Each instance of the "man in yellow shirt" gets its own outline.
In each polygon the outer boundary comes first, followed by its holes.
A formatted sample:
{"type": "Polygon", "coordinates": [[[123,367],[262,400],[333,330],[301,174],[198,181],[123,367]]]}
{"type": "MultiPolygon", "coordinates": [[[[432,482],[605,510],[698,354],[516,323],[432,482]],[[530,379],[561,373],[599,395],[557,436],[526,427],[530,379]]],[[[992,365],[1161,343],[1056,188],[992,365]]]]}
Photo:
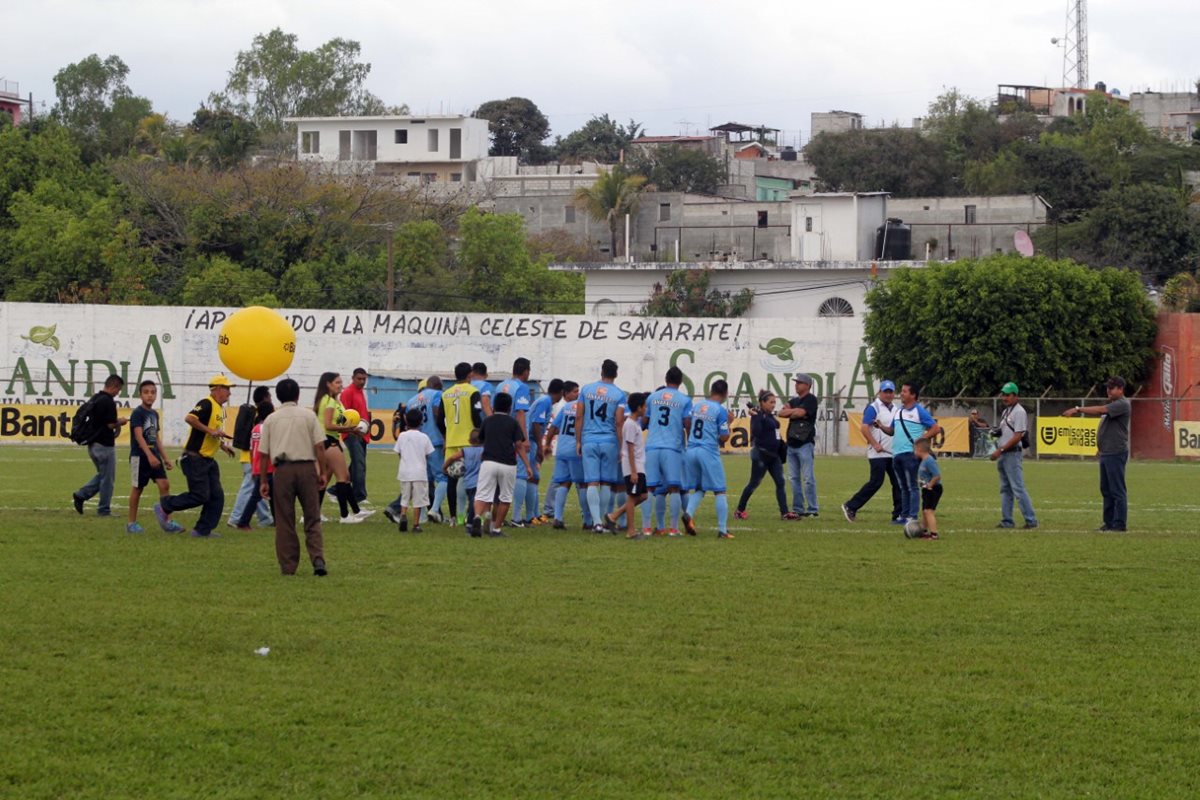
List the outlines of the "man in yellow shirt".
{"type": "Polygon", "coordinates": [[[228,401],[233,385],[223,373],[212,377],[209,382],[210,394],[198,402],[185,418],[191,430],[178,464],[188,482],[188,491],[184,494],[163,497],[154,507],[155,515],[164,531],[168,530],[170,514],[200,506],[201,513],[190,535],[197,538],[211,538],[220,536],[213,531],[219,522],[223,510],[224,496],[220,480],[220,469],[214,457],[218,449],[233,457],[235,453],[225,440],[233,438],[224,429],[225,413],[224,404],[228,401]]]}

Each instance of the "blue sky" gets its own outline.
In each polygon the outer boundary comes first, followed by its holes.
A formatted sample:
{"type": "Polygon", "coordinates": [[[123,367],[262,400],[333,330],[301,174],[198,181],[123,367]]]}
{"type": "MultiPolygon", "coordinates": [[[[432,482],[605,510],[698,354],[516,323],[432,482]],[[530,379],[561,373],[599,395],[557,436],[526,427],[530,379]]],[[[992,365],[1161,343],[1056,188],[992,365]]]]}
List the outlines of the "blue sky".
{"type": "MultiPolygon", "coordinates": [[[[732,120],[784,129],[784,142],[807,141],[810,112],[836,108],[862,112],[872,124],[911,121],[945,87],[956,86],[972,96],[990,96],[998,83],[1059,84],[1062,52],[1049,39],[1063,34],[1066,0],[1009,0],[1003,4],[964,0],[813,2],[634,2],[625,0],[591,3],[466,0],[444,3],[366,0],[339,2],[142,0],[53,1],[9,4],[2,19],[8,35],[0,49],[0,75],[52,106],[54,72],[91,53],[119,55],[131,68],[130,86],[172,117],[186,120],[210,91],[222,88],[238,50],[248,47],[254,35],[279,27],[300,37],[301,46],[309,50],[336,36],[357,40],[373,68],[367,87],[389,103],[408,103],[416,113],[467,113],[483,101],[517,95],[529,97],[550,117],[553,134],[565,135],[599,112],[642,122],[651,134],[691,132],[732,120]]],[[[1200,4],[1178,0],[1092,0],[1089,7],[1090,77],[1123,91],[1185,89],[1200,76],[1200,48],[1192,36],[1200,27],[1200,4]]]]}

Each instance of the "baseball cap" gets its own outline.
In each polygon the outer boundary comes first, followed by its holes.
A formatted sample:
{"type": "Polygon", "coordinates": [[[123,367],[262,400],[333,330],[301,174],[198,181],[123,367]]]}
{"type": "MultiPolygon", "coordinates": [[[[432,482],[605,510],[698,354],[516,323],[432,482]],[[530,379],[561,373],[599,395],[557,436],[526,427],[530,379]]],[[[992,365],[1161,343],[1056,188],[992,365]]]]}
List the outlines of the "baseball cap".
{"type": "Polygon", "coordinates": [[[809,375],[802,373],[797,373],[794,378],[794,383],[803,383],[810,386],[812,385],[812,379],[809,375]]]}
{"type": "Polygon", "coordinates": [[[1015,395],[1019,394],[1019,388],[1015,382],[1009,381],[1002,386],[1000,393],[1004,395],[1015,395]]]}
{"type": "Polygon", "coordinates": [[[894,382],[890,380],[885,380],[881,382],[879,391],[895,391],[896,389],[894,382]]]}
{"type": "Polygon", "coordinates": [[[1126,388],[1126,382],[1121,376],[1111,376],[1106,382],[1106,386],[1109,388],[1118,388],[1122,389],[1126,388]]]}
{"type": "Polygon", "coordinates": [[[209,379],[208,384],[209,388],[216,387],[222,387],[231,388],[234,386],[224,374],[216,374],[209,379]]]}
{"type": "Polygon", "coordinates": [[[417,390],[420,391],[427,387],[427,379],[421,379],[417,385],[417,390]]]}

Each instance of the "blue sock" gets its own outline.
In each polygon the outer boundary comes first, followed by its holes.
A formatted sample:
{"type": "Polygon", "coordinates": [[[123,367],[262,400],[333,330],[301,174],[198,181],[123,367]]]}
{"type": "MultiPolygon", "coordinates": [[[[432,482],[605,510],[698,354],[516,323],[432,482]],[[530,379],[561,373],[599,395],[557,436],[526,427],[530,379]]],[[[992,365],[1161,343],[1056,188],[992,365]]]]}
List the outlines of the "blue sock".
{"type": "Polygon", "coordinates": [[[441,513],[441,509],[443,504],[446,499],[448,491],[448,482],[435,482],[435,491],[431,510],[441,513]]]}
{"type": "Polygon", "coordinates": [[[702,491],[694,491],[689,494],[686,506],[688,517],[694,517],[704,494],[702,491]]]}
{"type": "Polygon", "coordinates": [[[545,494],[542,509],[542,515],[549,517],[560,518],[555,514],[555,510],[557,499],[557,492],[560,487],[554,484],[550,484],[545,494]]]}
{"type": "Polygon", "coordinates": [[[525,505],[527,518],[532,519],[538,515],[538,496],[539,484],[534,482],[527,482],[525,505]]]}
{"type": "Polygon", "coordinates": [[[656,523],[656,529],[663,530],[666,526],[665,518],[666,506],[666,496],[656,493],[653,498],[654,504],[654,512],[656,523]]]}
{"type": "Polygon", "coordinates": [[[590,527],[594,524],[594,518],[592,514],[590,501],[586,495],[586,487],[577,486],[577,495],[580,503],[582,520],[584,524],[590,527]]]}
{"type": "Polygon", "coordinates": [[[719,532],[727,532],[727,523],[729,507],[728,502],[728,496],[724,493],[720,493],[715,496],[715,506],[719,532]]]}
{"type": "Polygon", "coordinates": [[[601,502],[601,486],[591,485],[586,488],[586,496],[592,522],[599,519],[603,509],[601,502]]]}
{"type": "Polygon", "coordinates": [[[553,507],[552,511],[554,519],[561,522],[563,520],[567,498],[569,490],[569,486],[557,486],[548,493],[548,497],[553,494],[553,507]]]}
{"type": "Polygon", "coordinates": [[[521,514],[526,500],[527,480],[524,478],[517,478],[513,490],[513,499],[510,511],[510,518],[514,521],[522,521],[526,518],[521,514]]]}
{"type": "Polygon", "coordinates": [[[651,521],[652,509],[653,504],[652,500],[647,500],[642,503],[640,507],[641,511],[642,525],[643,530],[651,529],[652,527],[651,521]]]}
{"type": "Polygon", "coordinates": [[[667,498],[670,510],[671,522],[671,528],[674,530],[679,530],[681,513],[682,497],[677,493],[668,493],[667,498]]]}
{"type": "Polygon", "coordinates": [[[595,516],[594,520],[597,524],[603,521],[604,517],[602,514],[612,510],[613,504],[613,493],[611,487],[607,485],[600,485],[599,492],[600,501],[599,508],[603,510],[601,514],[595,516]]]}

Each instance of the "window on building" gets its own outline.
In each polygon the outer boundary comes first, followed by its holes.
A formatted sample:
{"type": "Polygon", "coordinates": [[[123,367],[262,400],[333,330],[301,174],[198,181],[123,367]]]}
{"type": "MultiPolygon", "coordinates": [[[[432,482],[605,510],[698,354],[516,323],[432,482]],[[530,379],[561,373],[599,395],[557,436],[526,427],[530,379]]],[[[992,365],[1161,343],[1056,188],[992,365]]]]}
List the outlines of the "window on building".
{"type": "Polygon", "coordinates": [[[846,317],[854,317],[854,309],[850,302],[840,297],[833,297],[824,301],[818,309],[818,316],[823,318],[846,317]]]}
{"type": "Polygon", "coordinates": [[[762,210],[757,212],[757,228],[764,228],[768,227],[768,211],[762,210]]]}
{"type": "Polygon", "coordinates": [[[352,146],[351,159],[358,161],[375,161],[377,150],[377,131],[371,130],[369,131],[353,131],[352,138],[352,146]]]}
{"type": "Polygon", "coordinates": [[[669,221],[671,218],[671,207],[670,203],[660,203],[658,219],[660,222],[665,221],[669,221]]]}
{"type": "Polygon", "coordinates": [[[436,129],[431,129],[427,131],[428,141],[428,152],[437,152],[439,149],[439,131],[436,129]]]}
{"type": "Polygon", "coordinates": [[[450,173],[450,181],[456,183],[462,182],[462,173],[450,173]]]}
{"type": "Polygon", "coordinates": [[[408,129],[396,129],[394,132],[394,144],[408,144],[408,129]]]}
{"type": "Polygon", "coordinates": [[[976,224],[976,205],[964,205],[964,218],[965,224],[976,224]]]}
{"type": "Polygon", "coordinates": [[[301,152],[305,154],[315,154],[320,152],[320,135],[318,131],[306,131],[301,133],[301,152]]]}
{"type": "Polygon", "coordinates": [[[572,205],[567,205],[564,209],[564,224],[574,224],[576,221],[576,208],[572,205]]]}
{"type": "Polygon", "coordinates": [[[453,127],[450,131],[450,140],[449,144],[450,150],[450,159],[460,159],[462,156],[462,129],[453,127]]]}
{"type": "Polygon", "coordinates": [[[341,130],[339,133],[339,160],[346,161],[351,159],[351,130],[341,130]]]}
{"type": "Polygon", "coordinates": [[[805,218],[805,232],[813,232],[813,218],[810,216],[805,218]]]}
{"type": "Polygon", "coordinates": [[[407,171],[406,176],[410,178],[420,178],[421,173],[417,171],[413,171],[408,173],[407,171]]]}
{"type": "Polygon", "coordinates": [[[438,177],[436,173],[423,173],[421,176],[421,182],[425,184],[431,184],[437,182],[437,177],[438,177]]]}

